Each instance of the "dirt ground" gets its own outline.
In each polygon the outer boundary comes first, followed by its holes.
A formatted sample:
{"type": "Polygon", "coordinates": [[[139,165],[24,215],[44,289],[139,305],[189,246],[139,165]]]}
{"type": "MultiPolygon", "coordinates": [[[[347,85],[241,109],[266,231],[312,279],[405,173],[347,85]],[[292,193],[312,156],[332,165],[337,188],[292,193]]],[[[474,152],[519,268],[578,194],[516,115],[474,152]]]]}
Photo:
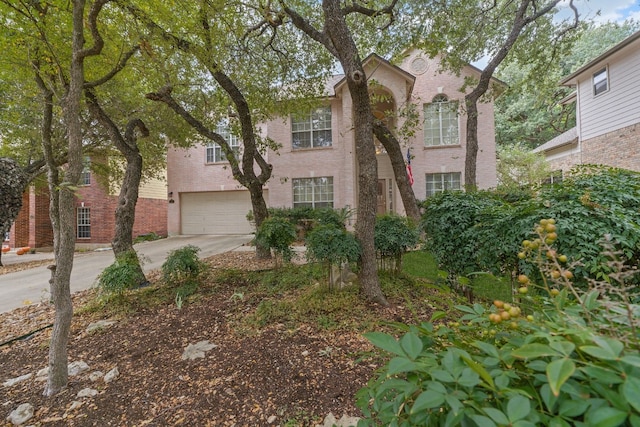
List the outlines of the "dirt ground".
{"type": "MultiPolygon", "coordinates": [[[[98,320],[95,314],[75,314],[68,348],[70,361],[85,361],[91,369],[70,379],[69,387],[49,400],[42,395],[45,383],[34,378],[37,371],[47,366],[49,327],[24,340],[0,347],[0,383],[30,373],[34,375],[27,380],[11,386],[0,385],[0,425],[10,425],[4,418],[21,403],[29,402],[35,407],[35,416],[26,424],[37,426],[157,426],[178,425],[201,426],[310,426],[319,425],[327,414],[359,416],[354,404],[354,395],[369,379],[377,366],[376,359],[367,356],[373,347],[358,333],[331,332],[311,324],[299,325],[293,330],[279,323],[251,333],[237,332],[230,321],[256,308],[246,304],[236,304],[233,286],[221,287],[216,293],[179,308],[174,303],[151,309],[142,309],[130,316],[118,318],[113,325],[90,332],[86,331],[88,325],[98,320]],[[181,357],[186,346],[205,340],[216,345],[201,358],[183,361],[181,357]],[[108,384],[101,378],[92,382],[88,374],[96,371],[107,372],[117,367],[120,376],[108,384]],[[97,396],[82,398],[76,396],[84,388],[97,389],[97,396]]],[[[0,343],[51,324],[54,310],[50,305],[41,304],[21,308],[9,313],[0,314],[0,343]]],[[[235,267],[246,269],[264,269],[272,266],[253,259],[253,254],[233,252],[212,257],[206,261],[214,268],[235,267]]],[[[74,306],[79,307],[91,296],[91,290],[74,296],[74,306]]],[[[392,309],[372,308],[391,320],[398,314],[392,309]]]]}

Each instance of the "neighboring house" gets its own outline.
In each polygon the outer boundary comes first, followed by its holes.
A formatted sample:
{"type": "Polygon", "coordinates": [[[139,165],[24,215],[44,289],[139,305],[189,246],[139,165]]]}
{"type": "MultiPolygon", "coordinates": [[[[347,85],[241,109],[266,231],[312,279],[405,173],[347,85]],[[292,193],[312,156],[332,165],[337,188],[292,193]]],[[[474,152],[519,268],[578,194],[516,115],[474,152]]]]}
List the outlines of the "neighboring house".
{"type": "MultiPolygon", "coordinates": [[[[76,246],[81,247],[95,247],[109,245],[114,236],[115,224],[115,212],[119,190],[110,192],[96,178],[92,173],[87,159],[87,165],[82,173],[81,184],[77,192],[76,209],[76,246]]],[[[53,246],[53,233],[49,215],[49,190],[44,186],[31,186],[23,196],[23,206],[10,231],[7,244],[11,247],[49,248],[53,246]]],[[[136,236],[153,232],[163,236],[167,236],[167,199],[166,184],[164,180],[151,180],[141,186],[137,203],[133,235],[136,236]]]]}
{"type": "Polygon", "coordinates": [[[560,84],[566,86],[573,87],[577,90],[563,101],[576,103],[576,127],[535,149],[536,152],[543,152],[555,171],[566,171],[576,164],[599,164],[640,171],[640,30],[562,80],[560,84]]]}
{"type": "MultiPolygon", "coordinates": [[[[403,123],[399,111],[413,103],[420,118],[414,135],[403,142],[403,152],[410,148],[415,194],[420,200],[446,189],[457,190],[464,186],[465,140],[466,118],[463,107],[465,95],[458,90],[463,86],[465,76],[479,77],[479,71],[471,66],[465,67],[459,76],[439,71],[438,58],[431,59],[418,51],[411,51],[397,67],[376,55],[369,56],[363,63],[375,97],[374,114],[393,127],[403,123]]],[[[275,119],[261,125],[262,133],[282,145],[277,153],[267,152],[268,160],[273,166],[273,174],[264,192],[268,207],[310,207],[357,208],[357,173],[352,116],[352,102],[344,77],[336,76],[329,84],[329,93],[323,106],[294,116],[275,119]]],[[[208,144],[186,149],[170,149],[168,153],[168,189],[171,200],[168,211],[168,234],[222,234],[249,233],[254,230],[245,217],[251,207],[249,192],[234,181],[229,167],[216,144],[208,144]]],[[[496,186],[496,165],[493,103],[479,104],[479,147],[477,172],[478,188],[488,188],[496,186]]],[[[378,213],[405,213],[388,156],[378,143],[378,213]]],[[[240,141],[228,132],[224,135],[232,145],[239,147],[240,141]]]]}

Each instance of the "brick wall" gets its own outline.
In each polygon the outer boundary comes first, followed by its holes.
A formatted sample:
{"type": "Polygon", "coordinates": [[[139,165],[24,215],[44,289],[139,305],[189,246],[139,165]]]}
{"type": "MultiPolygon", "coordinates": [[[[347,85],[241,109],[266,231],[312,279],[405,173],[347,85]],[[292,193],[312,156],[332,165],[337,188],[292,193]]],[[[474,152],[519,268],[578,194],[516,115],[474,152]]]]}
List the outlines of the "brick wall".
{"type": "MultiPolygon", "coordinates": [[[[49,248],[53,246],[53,231],[49,216],[49,194],[46,188],[35,188],[31,187],[23,196],[23,206],[10,232],[9,246],[13,248],[28,246],[35,248],[49,248]]],[[[101,186],[95,183],[79,189],[76,209],[83,206],[90,209],[91,229],[91,238],[76,239],[78,244],[102,245],[110,243],[113,239],[115,226],[115,211],[117,204],[117,197],[107,195],[101,186]]],[[[154,232],[162,236],[167,236],[167,200],[139,198],[136,207],[136,219],[134,223],[133,236],[154,232]]]]}
{"type": "Polygon", "coordinates": [[[583,149],[581,163],[586,164],[602,164],[636,171],[640,171],[640,122],[631,126],[626,127],[582,142],[583,149]]]}
{"type": "Polygon", "coordinates": [[[14,247],[23,247],[29,245],[29,222],[31,214],[29,201],[29,192],[27,191],[23,194],[22,207],[11,229],[10,236],[9,246],[14,247]]]}
{"type": "MultiPolygon", "coordinates": [[[[114,236],[115,224],[115,212],[117,204],[117,196],[108,196],[102,186],[95,184],[80,188],[75,208],[85,207],[90,209],[91,238],[77,238],[77,244],[107,244],[111,242],[114,236]]],[[[167,200],[139,198],[136,205],[136,219],[134,223],[133,236],[154,232],[162,236],[167,236],[167,200]]]]}

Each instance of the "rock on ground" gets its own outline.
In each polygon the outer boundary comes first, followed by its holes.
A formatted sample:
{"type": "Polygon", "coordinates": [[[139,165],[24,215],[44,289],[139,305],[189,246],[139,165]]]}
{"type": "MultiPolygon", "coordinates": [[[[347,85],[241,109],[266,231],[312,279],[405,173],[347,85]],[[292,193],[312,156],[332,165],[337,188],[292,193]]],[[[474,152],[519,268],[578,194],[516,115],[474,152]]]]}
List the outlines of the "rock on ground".
{"type": "Polygon", "coordinates": [[[17,426],[24,424],[27,421],[32,418],[34,413],[34,409],[32,405],[28,403],[25,403],[18,406],[15,410],[11,412],[7,418],[8,421],[17,426]]]}
{"type": "Polygon", "coordinates": [[[182,360],[194,360],[197,358],[205,358],[205,352],[217,347],[217,345],[211,343],[207,340],[199,342],[195,344],[189,344],[184,351],[182,356],[182,360]]]}

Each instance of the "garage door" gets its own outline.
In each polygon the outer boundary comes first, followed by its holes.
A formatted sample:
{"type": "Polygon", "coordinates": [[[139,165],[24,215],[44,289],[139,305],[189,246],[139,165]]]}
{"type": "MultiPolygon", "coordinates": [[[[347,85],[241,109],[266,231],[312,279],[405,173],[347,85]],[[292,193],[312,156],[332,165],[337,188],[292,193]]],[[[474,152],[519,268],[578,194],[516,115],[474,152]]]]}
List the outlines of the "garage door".
{"type": "MultiPolygon", "coordinates": [[[[248,234],[254,232],[252,225],[247,221],[246,216],[251,209],[250,195],[248,191],[225,191],[221,192],[181,193],[180,197],[181,209],[181,234],[248,234]]],[[[267,195],[265,191],[265,199],[267,195]]]]}

